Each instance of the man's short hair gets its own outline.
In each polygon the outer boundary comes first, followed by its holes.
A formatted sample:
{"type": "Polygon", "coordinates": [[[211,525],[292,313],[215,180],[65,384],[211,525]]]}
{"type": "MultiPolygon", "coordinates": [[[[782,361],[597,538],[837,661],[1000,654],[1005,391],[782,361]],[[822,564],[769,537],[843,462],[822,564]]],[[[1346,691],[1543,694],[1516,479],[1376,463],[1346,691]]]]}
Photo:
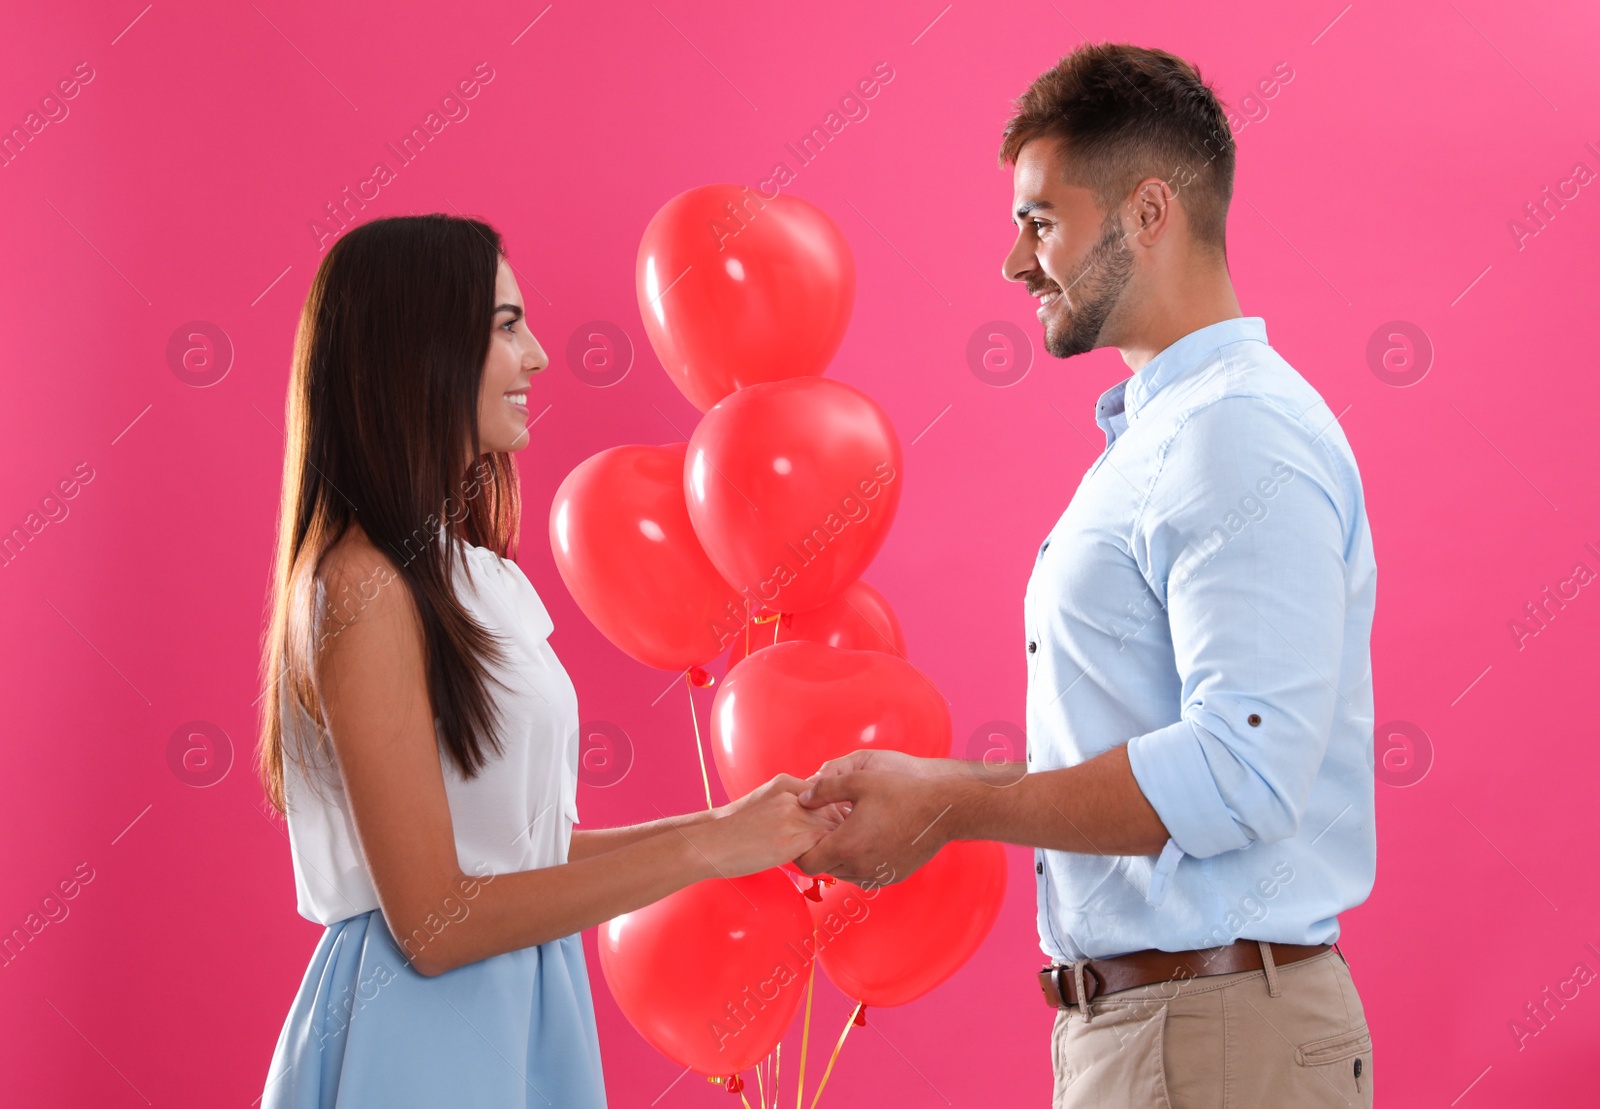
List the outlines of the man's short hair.
{"type": "Polygon", "coordinates": [[[1024,143],[1037,138],[1058,139],[1068,160],[1070,183],[1092,189],[1098,206],[1107,211],[1127,198],[1139,181],[1152,176],[1168,181],[1181,200],[1195,241],[1225,256],[1225,228],[1235,166],[1235,143],[1223,106],[1193,65],[1165,51],[1124,44],[1083,44],[1037,78],[1015,104],[1016,114],[1006,123],[1000,154],[1001,165],[1015,162],[1024,143]]]}

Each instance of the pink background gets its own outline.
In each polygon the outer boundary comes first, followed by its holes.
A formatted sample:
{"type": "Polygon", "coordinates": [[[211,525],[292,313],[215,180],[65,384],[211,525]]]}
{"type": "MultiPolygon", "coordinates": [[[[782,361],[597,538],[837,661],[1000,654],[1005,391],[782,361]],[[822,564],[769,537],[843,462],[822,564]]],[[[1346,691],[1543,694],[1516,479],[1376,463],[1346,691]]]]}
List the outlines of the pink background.
{"type": "MultiPolygon", "coordinates": [[[[789,189],[828,210],[853,244],[861,281],[854,319],[831,372],[882,402],[906,444],[906,495],[887,545],[866,576],[897,606],[915,661],[952,701],[958,748],[983,721],[1020,721],[1025,680],[1019,604],[1035,548],[1102,444],[1091,401],[1126,371],[1114,350],[1059,363],[1035,347],[1030,372],[1006,389],[981,383],[966,362],[969,336],[995,319],[1037,333],[1030,299],[1000,279],[1012,190],[994,155],[1010,97],[1086,35],[1164,47],[1196,61],[1243,120],[1229,255],[1245,313],[1265,317],[1273,344],[1340,412],[1364,473],[1382,580],[1374,642],[1380,766],[1378,883],[1370,902],[1346,917],[1345,943],[1375,1031],[1378,1096],[1387,1105],[1593,1104],[1600,980],[1519,1044],[1508,1023],[1584,964],[1600,973],[1592,697],[1600,585],[1588,584],[1520,647],[1508,623],[1599,555],[1600,495],[1592,450],[1600,182],[1587,184],[1521,245],[1508,223],[1581,163],[1600,171],[1600,87],[1592,80],[1600,11],[1586,3],[1232,4],[953,3],[767,5],[488,3],[466,17],[441,5],[131,3],[7,9],[0,124],[18,123],[82,61],[95,76],[0,174],[0,314],[9,402],[0,408],[0,528],[19,526],[80,463],[94,475],[0,573],[5,721],[0,929],[18,928],[80,863],[94,876],[0,973],[0,1085],[12,1104],[250,1105],[319,930],[295,914],[288,844],[251,773],[256,669],[282,452],[281,422],[293,324],[320,254],[308,224],[481,61],[496,77],[361,216],[442,210],[481,214],[503,229],[552,370],[535,381],[533,445],[521,456],[526,512],[521,564],[547,600],[587,718],[618,724],[634,749],[630,774],[580,798],[586,820],[609,824],[694,807],[699,790],[684,692],[610,647],[578,612],[555,574],[544,531],[551,494],[571,466],[606,445],[680,439],[696,417],[647,349],[634,300],[631,268],[642,227],[670,196],[702,182],[756,182],[878,62],[896,76],[789,189]],[[630,372],[608,389],[582,383],[568,368],[568,338],[596,319],[624,329],[636,350],[630,372]],[[183,383],[168,365],[168,337],[194,319],[217,325],[234,351],[227,375],[207,388],[183,383]],[[235,761],[206,789],[168,768],[169,737],[196,719],[220,727],[235,761]],[[1379,380],[1367,344],[1398,319],[1429,337],[1430,370],[1407,388],[1379,380]],[[1282,62],[1295,74],[1270,100],[1240,101],[1282,62]]],[[[1050,1076],[1028,853],[1013,848],[1006,910],[985,946],[950,982],[907,1008],[873,1012],[848,1043],[824,1104],[1045,1105],[1050,1076]]],[[[627,1025],[599,978],[588,936],[612,1103],[647,1106],[680,1075],[627,1025]]],[[[815,1041],[831,1042],[846,1010],[838,991],[820,982],[815,1041]]],[[[692,1076],[657,1105],[728,1104],[692,1076]]]]}

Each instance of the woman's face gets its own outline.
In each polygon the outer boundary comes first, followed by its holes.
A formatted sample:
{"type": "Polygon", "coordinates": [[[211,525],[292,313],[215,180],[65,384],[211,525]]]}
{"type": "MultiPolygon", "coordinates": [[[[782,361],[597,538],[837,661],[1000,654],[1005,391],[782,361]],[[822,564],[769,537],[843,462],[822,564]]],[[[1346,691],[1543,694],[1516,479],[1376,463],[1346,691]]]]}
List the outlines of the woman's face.
{"type": "Polygon", "coordinates": [[[478,419],[480,448],[484,453],[520,451],[528,444],[528,406],[531,376],[549,366],[548,357],[527,326],[523,299],[510,265],[502,257],[497,271],[491,341],[481,380],[478,419]]]}

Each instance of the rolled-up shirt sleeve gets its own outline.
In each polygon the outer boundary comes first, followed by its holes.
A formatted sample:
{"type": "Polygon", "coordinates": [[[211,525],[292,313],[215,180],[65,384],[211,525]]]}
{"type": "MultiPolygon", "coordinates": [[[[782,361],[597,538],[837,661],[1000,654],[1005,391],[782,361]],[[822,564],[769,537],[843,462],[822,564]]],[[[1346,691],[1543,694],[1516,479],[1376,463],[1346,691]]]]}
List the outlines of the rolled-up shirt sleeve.
{"type": "Polygon", "coordinates": [[[1181,719],[1133,738],[1127,744],[1132,773],[1172,837],[1157,864],[1155,898],[1183,854],[1202,858],[1296,835],[1326,750],[1335,708],[1346,613],[1346,560],[1351,508],[1329,454],[1297,420],[1258,397],[1228,396],[1195,410],[1175,436],[1130,538],[1135,560],[1149,585],[1166,608],[1181,690],[1181,719]]]}

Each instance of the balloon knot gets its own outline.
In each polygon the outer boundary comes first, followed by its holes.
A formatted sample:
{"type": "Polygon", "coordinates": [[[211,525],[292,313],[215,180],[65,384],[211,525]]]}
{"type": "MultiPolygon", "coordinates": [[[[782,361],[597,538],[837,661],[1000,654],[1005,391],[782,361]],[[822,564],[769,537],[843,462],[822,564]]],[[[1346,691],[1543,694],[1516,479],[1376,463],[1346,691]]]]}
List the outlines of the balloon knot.
{"type": "Polygon", "coordinates": [[[859,1006],[852,1025],[864,1027],[866,1024],[865,1012],[866,1008],[864,1004],[859,1006]]]}
{"type": "Polygon", "coordinates": [[[793,613],[782,613],[779,617],[780,625],[785,628],[792,628],[793,620],[793,613]]]}
{"type": "Polygon", "coordinates": [[[729,1076],[726,1080],[727,1089],[730,1094],[739,1094],[744,1088],[744,1082],[738,1074],[729,1076]]]}
{"type": "Polygon", "coordinates": [[[820,877],[813,877],[811,886],[804,892],[804,896],[811,901],[820,903],[822,901],[821,890],[822,882],[820,877]]]}
{"type": "Polygon", "coordinates": [[[695,665],[689,669],[688,674],[691,684],[696,687],[707,687],[713,685],[716,679],[703,668],[695,665]]]}

